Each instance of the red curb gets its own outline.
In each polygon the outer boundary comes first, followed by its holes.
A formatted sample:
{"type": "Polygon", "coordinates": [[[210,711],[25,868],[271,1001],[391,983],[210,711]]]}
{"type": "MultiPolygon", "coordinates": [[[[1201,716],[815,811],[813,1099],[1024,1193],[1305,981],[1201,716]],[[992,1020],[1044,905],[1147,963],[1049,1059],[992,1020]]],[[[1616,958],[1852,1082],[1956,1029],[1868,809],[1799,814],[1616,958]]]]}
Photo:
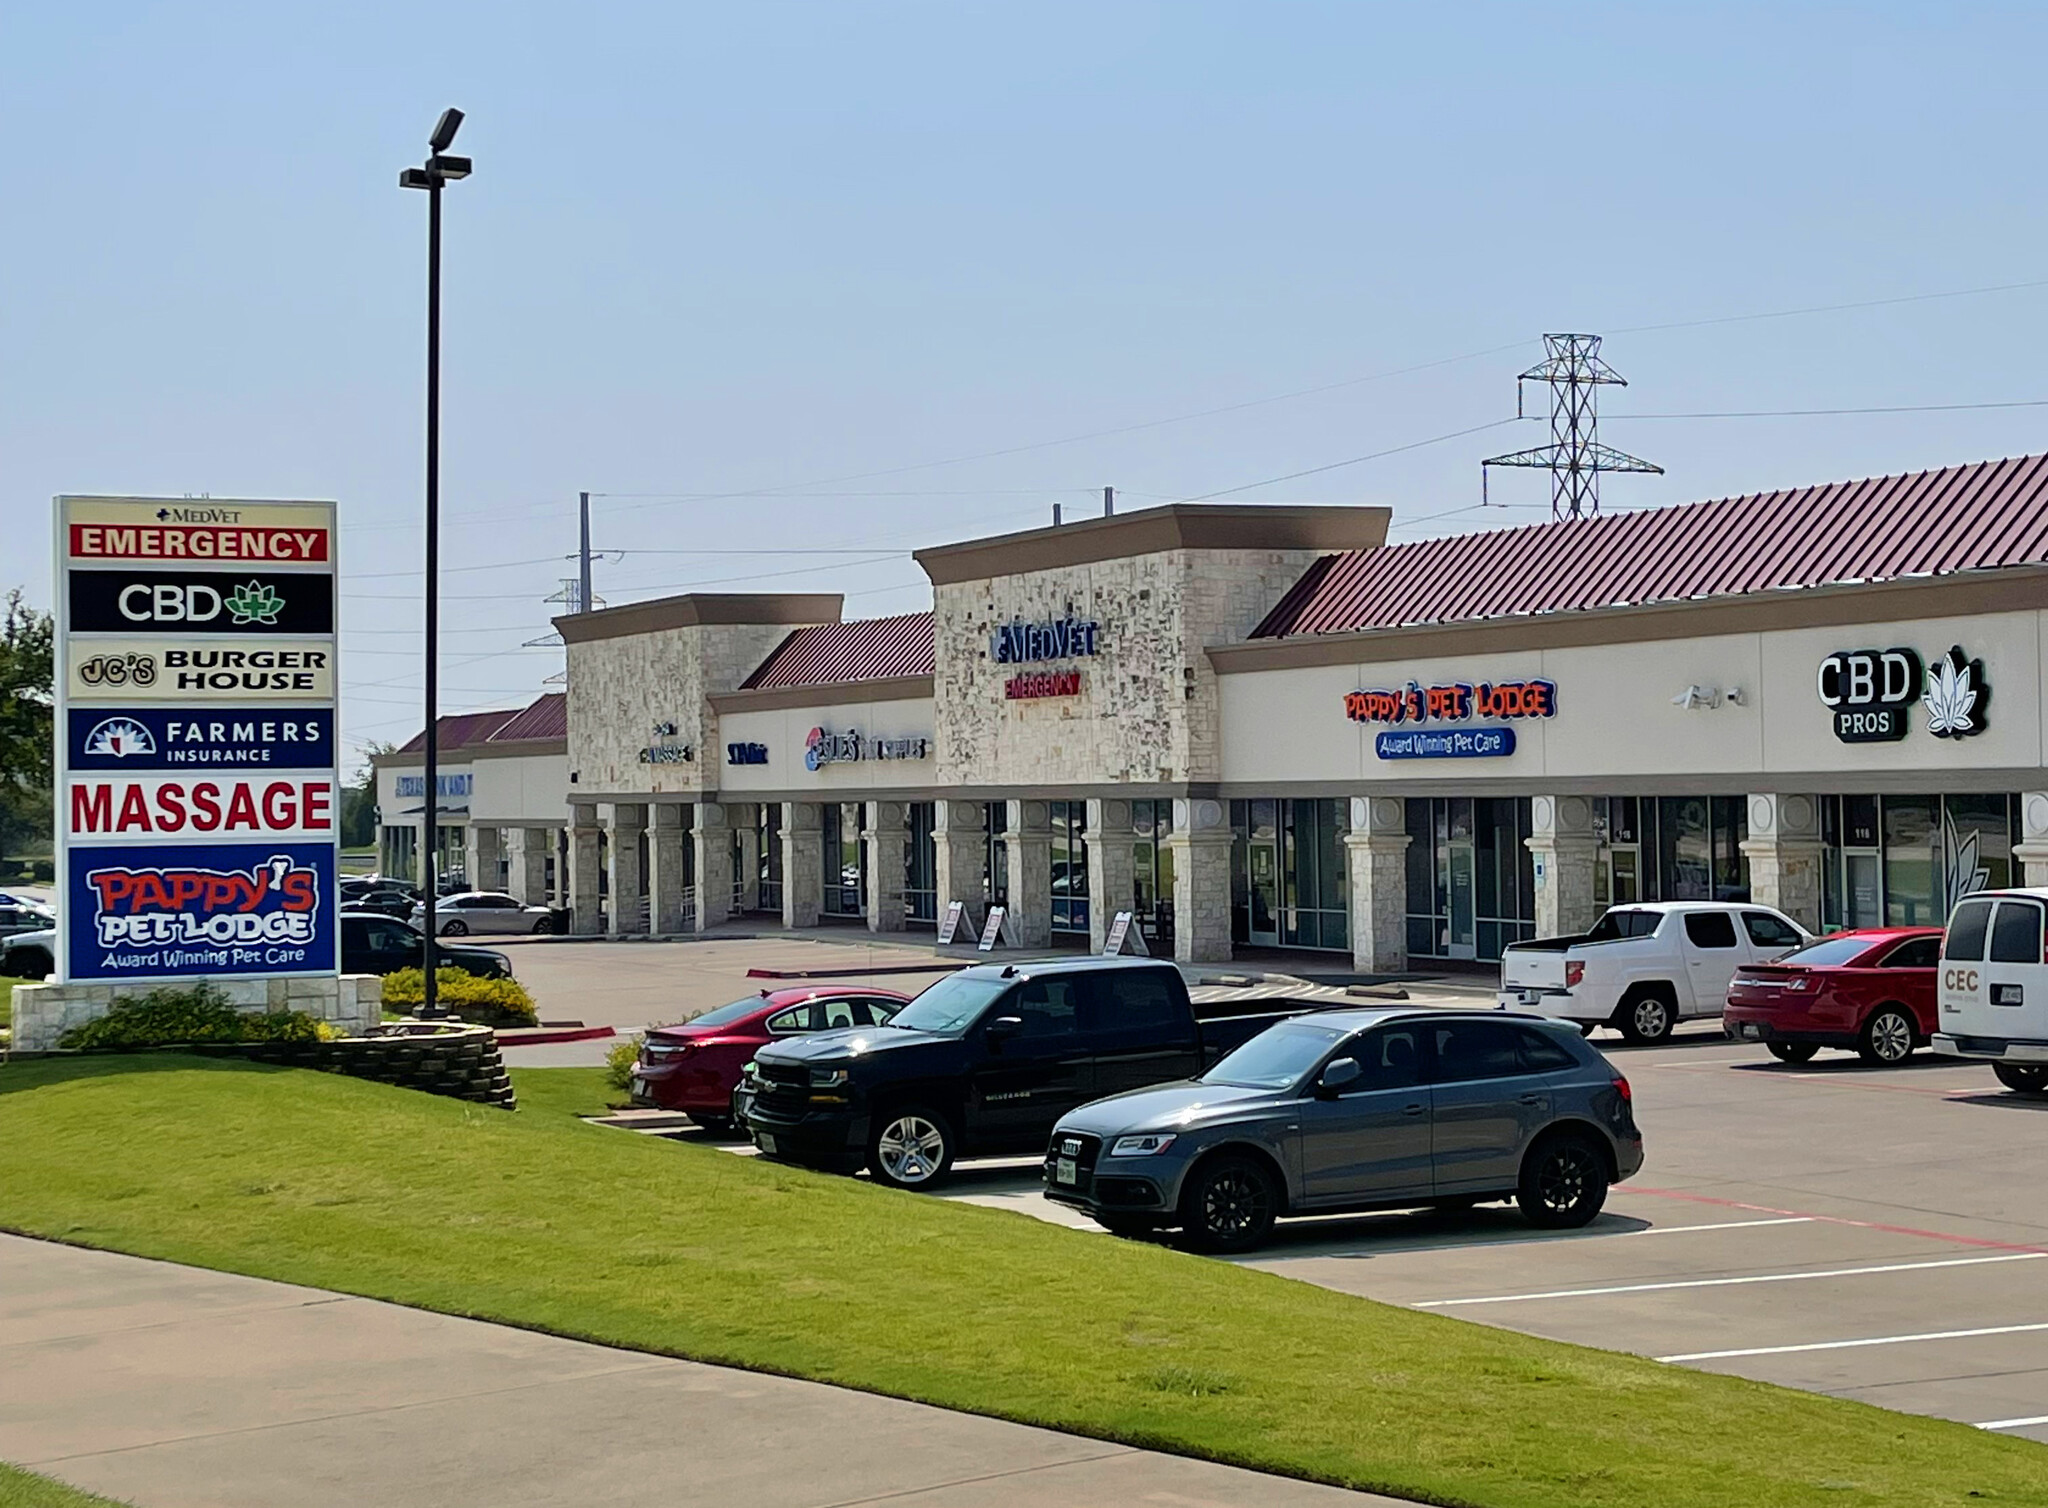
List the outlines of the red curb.
{"type": "Polygon", "coordinates": [[[500,1046],[505,1048],[600,1039],[616,1035],[615,1028],[608,1026],[563,1028],[501,1029],[496,1034],[500,1046]]]}
{"type": "Polygon", "coordinates": [[[784,970],[750,967],[746,972],[746,977],[772,979],[800,979],[890,975],[957,971],[972,966],[966,962],[946,960],[922,965],[894,965],[890,966],[784,970]]]}
{"type": "Polygon", "coordinates": [[[2048,1247],[2010,1242],[1994,1239],[1776,1207],[1695,1193],[1626,1184],[1619,1186],[1624,1192],[1672,1199],[1743,1211],[1802,1218],[1809,1220],[1919,1238],[1937,1240],[1965,1246],[2016,1252],[2048,1254],[2048,1247]]]}

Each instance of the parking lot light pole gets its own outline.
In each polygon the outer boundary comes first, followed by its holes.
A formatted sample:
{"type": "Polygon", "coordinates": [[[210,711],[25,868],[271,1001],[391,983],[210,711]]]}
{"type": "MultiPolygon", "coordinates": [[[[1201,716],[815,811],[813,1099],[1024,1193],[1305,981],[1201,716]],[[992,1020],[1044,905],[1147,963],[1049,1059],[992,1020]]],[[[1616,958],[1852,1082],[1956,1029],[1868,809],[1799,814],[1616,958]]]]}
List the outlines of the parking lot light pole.
{"type": "Polygon", "coordinates": [[[441,192],[445,184],[471,175],[470,158],[447,155],[464,117],[458,108],[443,111],[429,139],[429,154],[423,166],[401,171],[400,187],[427,191],[429,206],[427,301],[424,684],[425,723],[422,871],[424,933],[422,1018],[438,1016],[436,922],[438,834],[438,500],[441,192]]]}

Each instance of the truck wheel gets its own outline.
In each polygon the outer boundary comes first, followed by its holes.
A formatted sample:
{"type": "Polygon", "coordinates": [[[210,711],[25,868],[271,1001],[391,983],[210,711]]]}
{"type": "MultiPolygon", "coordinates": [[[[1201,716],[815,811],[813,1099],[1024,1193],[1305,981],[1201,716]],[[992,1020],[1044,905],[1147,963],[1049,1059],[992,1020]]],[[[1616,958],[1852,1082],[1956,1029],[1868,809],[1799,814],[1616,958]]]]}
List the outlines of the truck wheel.
{"type": "Polygon", "coordinates": [[[943,1181],[950,1169],[955,1151],[955,1139],[949,1124],[938,1113],[916,1105],[890,1110],[876,1117],[868,1158],[869,1172],[878,1182],[901,1189],[925,1190],[943,1181]]]}
{"type": "Polygon", "coordinates": [[[1624,1002],[1617,1014],[1616,1024],[1629,1043],[1640,1045],[1659,1043],[1669,1038],[1675,1025],[1676,1013],[1675,1003],[1660,993],[1641,993],[1624,1002]]]}
{"type": "Polygon", "coordinates": [[[1910,1017],[1900,1007],[1887,1005],[1873,1013],[1861,1032],[1857,1050],[1864,1062],[1877,1066],[1896,1066],[1905,1062],[1911,1057],[1915,1046],[1915,1027],[1910,1017]]]}
{"type": "Polygon", "coordinates": [[[1560,1132],[1539,1140],[1524,1159],[1516,1198],[1525,1217],[1536,1226],[1547,1228],[1573,1228],[1587,1225],[1602,1209],[1609,1185],[1605,1161],[1600,1149],[1581,1133],[1560,1132]]]}
{"type": "Polygon", "coordinates": [[[1818,1052],[1817,1044],[1774,1040],[1766,1043],[1767,1050],[1778,1060],[1791,1064],[1803,1064],[1812,1060],[1818,1052]]]}
{"type": "Polygon", "coordinates": [[[1181,1219],[1187,1243],[1201,1251],[1227,1254],[1248,1251],[1266,1240],[1276,1219],[1279,1196],[1269,1172],[1261,1163],[1244,1156],[1222,1156],[1203,1163],[1189,1179],[1181,1200],[1181,1219]]]}
{"type": "Polygon", "coordinates": [[[2022,1094],[2037,1095],[2048,1094],[2048,1066],[2041,1066],[1995,1063],[1994,1071],[1999,1081],[2008,1088],[2022,1094]]]}

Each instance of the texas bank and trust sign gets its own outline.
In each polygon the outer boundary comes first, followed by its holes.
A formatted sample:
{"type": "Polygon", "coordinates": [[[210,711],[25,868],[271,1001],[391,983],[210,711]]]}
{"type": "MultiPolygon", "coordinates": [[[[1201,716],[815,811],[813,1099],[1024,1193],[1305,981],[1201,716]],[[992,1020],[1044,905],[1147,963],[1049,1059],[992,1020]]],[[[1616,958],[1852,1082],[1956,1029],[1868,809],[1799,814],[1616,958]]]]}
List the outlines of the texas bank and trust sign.
{"type": "Polygon", "coordinates": [[[332,504],[64,497],[56,501],[62,673],[59,682],[59,866],[66,913],[60,936],[58,978],[88,980],[333,974],[338,966],[335,519],[332,504]]]}

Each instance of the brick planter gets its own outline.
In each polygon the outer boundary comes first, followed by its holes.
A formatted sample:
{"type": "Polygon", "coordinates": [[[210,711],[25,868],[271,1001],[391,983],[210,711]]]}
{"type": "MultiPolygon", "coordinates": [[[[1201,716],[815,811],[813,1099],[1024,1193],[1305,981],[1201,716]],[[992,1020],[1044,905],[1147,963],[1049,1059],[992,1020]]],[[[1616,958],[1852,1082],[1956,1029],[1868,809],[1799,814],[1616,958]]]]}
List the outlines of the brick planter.
{"type": "Polygon", "coordinates": [[[200,1045],[190,1049],[204,1056],[231,1057],[344,1074],[512,1110],[517,1101],[494,1034],[488,1027],[399,1021],[375,1027],[363,1036],[320,1042],[268,1042],[200,1045]]]}

